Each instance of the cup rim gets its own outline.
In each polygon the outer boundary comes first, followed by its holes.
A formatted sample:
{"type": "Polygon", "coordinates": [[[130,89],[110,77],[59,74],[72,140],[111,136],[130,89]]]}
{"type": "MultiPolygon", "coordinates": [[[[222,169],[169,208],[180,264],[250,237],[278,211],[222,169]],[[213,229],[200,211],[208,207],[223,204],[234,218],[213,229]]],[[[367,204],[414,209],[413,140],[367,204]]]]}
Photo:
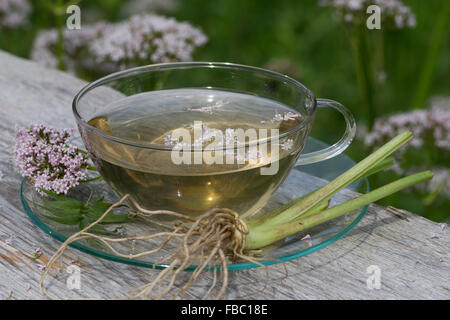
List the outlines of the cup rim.
{"type": "MultiPolygon", "coordinates": [[[[286,75],[263,68],[227,62],[214,62],[193,61],[189,62],[175,62],[152,64],[131,68],[109,74],[85,85],[74,97],[72,103],[72,110],[77,123],[100,137],[113,142],[144,149],[149,149],[163,151],[172,151],[173,147],[160,144],[140,143],[133,141],[106,134],[105,132],[91,125],[81,117],[77,109],[77,106],[81,98],[91,90],[107,83],[130,75],[143,73],[148,71],[177,69],[184,68],[211,68],[236,69],[257,72],[261,74],[265,74],[280,80],[286,81],[304,91],[311,97],[313,104],[310,108],[306,108],[308,114],[302,122],[295,127],[277,136],[276,139],[280,140],[290,136],[306,126],[311,122],[317,108],[317,103],[316,98],[312,91],[298,81],[286,75]]],[[[249,142],[244,145],[240,145],[231,149],[250,147],[249,146],[263,142],[271,142],[273,138],[268,138],[264,140],[259,139],[255,142],[249,142]]],[[[203,149],[199,151],[209,151],[203,149]]],[[[192,153],[197,150],[191,150],[192,153]]]]}

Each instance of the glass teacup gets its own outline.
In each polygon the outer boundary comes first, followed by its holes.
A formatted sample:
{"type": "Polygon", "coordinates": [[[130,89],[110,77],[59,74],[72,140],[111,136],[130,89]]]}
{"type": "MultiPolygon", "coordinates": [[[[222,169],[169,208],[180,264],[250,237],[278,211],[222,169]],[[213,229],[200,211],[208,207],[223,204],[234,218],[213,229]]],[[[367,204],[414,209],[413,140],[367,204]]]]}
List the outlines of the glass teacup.
{"type": "Polygon", "coordinates": [[[350,112],[340,104],[332,100],[316,99],[312,92],[297,81],[287,76],[259,68],[228,63],[189,62],[151,65],[127,70],[110,75],[89,84],[78,93],[73,102],[73,110],[83,141],[95,165],[105,180],[118,195],[130,194],[141,205],[150,210],[165,209],[195,216],[215,207],[229,208],[243,215],[250,215],[261,209],[296,164],[309,164],[334,157],[346,149],[355,135],[355,121],[350,112]],[[342,138],[335,144],[322,150],[306,154],[301,154],[312,126],[317,107],[333,108],[341,112],[346,122],[346,130],[342,138]]]}

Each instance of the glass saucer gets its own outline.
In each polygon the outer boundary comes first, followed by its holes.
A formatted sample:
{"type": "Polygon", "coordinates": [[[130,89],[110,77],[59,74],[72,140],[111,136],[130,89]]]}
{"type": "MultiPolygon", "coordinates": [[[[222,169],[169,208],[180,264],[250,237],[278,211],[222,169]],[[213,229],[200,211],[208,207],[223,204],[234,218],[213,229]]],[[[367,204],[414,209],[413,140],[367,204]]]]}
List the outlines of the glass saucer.
{"type": "MultiPolygon", "coordinates": [[[[273,246],[263,250],[260,257],[267,260],[260,261],[264,266],[287,261],[304,256],[321,249],[340,239],[356,226],[366,213],[368,205],[342,216],[287,238],[273,246]]],[[[294,167],[287,178],[272,197],[262,212],[272,209],[301,196],[315,189],[341,174],[356,163],[344,153],[334,158],[313,164],[294,167]]],[[[79,230],[77,225],[65,225],[54,221],[46,217],[52,214],[38,205],[42,205],[41,198],[32,185],[25,179],[21,183],[20,194],[21,201],[25,211],[34,223],[45,232],[57,240],[62,242],[79,230]]],[[[105,246],[98,242],[91,240],[82,240],[69,245],[74,248],[97,257],[113,261],[147,268],[162,269],[166,268],[168,264],[159,262],[175,248],[170,246],[160,253],[135,259],[118,256],[105,246]]],[[[94,201],[102,196],[109,202],[116,202],[118,198],[104,181],[100,180],[82,184],[69,194],[77,199],[86,201],[91,196],[94,201]]],[[[143,235],[162,231],[160,224],[138,218],[126,223],[105,225],[108,230],[120,229],[125,235],[143,235]]],[[[355,192],[366,193],[369,189],[369,182],[365,179],[356,182],[336,195],[331,200],[332,206],[357,196],[355,192]]],[[[114,245],[115,249],[126,254],[135,253],[155,248],[159,242],[146,242],[132,245],[114,245]]],[[[327,146],[324,142],[309,137],[304,152],[309,152],[321,149],[327,146]]],[[[228,264],[228,270],[240,270],[258,267],[258,265],[248,262],[239,261],[228,264]]],[[[186,271],[193,270],[196,266],[192,266],[186,271]]]]}

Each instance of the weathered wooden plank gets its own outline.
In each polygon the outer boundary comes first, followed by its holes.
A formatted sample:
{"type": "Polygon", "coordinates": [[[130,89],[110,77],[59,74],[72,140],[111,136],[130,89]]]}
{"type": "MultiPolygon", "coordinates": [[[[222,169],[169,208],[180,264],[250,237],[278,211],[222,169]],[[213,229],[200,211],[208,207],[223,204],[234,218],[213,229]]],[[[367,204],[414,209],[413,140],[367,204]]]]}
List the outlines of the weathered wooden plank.
{"type": "MultiPolygon", "coordinates": [[[[268,288],[249,297],[253,299],[448,299],[450,287],[450,234],[448,228],[405,211],[406,220],[401,218],[390,209],[372,205],[367,215],[356,228],[344,238],[317,252],[285,264],[289,275],[285,280],[283,268],[279,265],[269,267],[268,288]],[[381,288],[377,290],[368,290],[366,283],[368,276],[366,269],[371,265],[377,265],[381,271],[381,288]]],[[[12,157],[13,133],[15,125],[25,125],[33,122],[44,123],[60,127],[75,127],[71,111],[71,99],[85,82],[64,73],[43,68],[34,63],[0,52],[0,262],[0,294],[7,298],[11,289],[13,299],[41,299],[37,284],[41,273],[39,267],[44,264],[60,244],[36,227],[23,212],[18,195],[20,176],[15,172],[12,157]],[[39,247],[45,253],[37,259],[33,258],[34,250],[39,247]]],[[[144,284],[156,271],[105,261],[69,248],[57,267],[62,270],[59,278],[50,280],[48,287],[50,293],[59,298],[78,297],[112,298],[125,293],[136,286],[144,284]],[[81,290],[68,290],[65,283],[68,274],[63,271],[73,261],[81,267],[81,290]]],[[[265,274],[262,268],[232,272],[227,298],[234,299],[248,293],[248,288],[259,289],[264,282],[265,274]]],[[[206,273],[185,297],[199,299],[209,284],[210,275],[206,273]]]]}

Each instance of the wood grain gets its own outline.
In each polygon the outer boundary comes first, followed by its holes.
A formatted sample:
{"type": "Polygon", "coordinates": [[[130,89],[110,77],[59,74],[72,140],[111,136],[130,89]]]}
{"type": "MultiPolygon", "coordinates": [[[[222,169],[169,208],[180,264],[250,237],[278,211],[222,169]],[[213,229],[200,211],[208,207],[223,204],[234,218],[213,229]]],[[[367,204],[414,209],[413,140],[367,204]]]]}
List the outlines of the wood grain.
{"type": "MultiPolygon", "coordinates": [[[[269,267],[268,287],[263,291],[254,293],[249,299],[448,299],[450,295],[450,233],[446,225],[438,224],[408,212],[400,213],[395,209],[371,205],[366,216],[355,229],[342,239],[319,251],[298,259],[285,263],[289,276],[284,280],[284,269],[277,265],[269,267]],[[369,275],[366,270],[373,264],[381,269],[381,289],[368,289],[366,282],[369,275]]],[[[14,125],[26,125],[32,123],[44,123],[59,127],[75,127],[71,109],[72,98],[85,83],[68,74],[44,68],[34,63],[0,52],[0,259],[0,296],[16,299],[42,299],[38,287],[41,268],[60,244],[35,226],[23,211],[19,198],[20,175],[15,172],[12,157],[14,125]],[[45,254],[34,260],[34,252],[39,247],[45,254]]],[[[56,266],[60,275],[47,282],[48,291],[58,298],[90,297],[104,299],[117,297],[149,280],[157,271],[102,260],[70,248],[56,266]],[[67,274],[64,269],[74,260],[81,269],[81,290],[69,290],[66,285],[67,274]]],[[[226,299],[235,299],[248,293],[249,288],[261,289],[265,276],[263,268],[231,272],[231,279],[226,299]]],[[[201,280],[187,293],[186,298],[199,299],[205,291],[211,276],[205,273],[201,280]]]]}

